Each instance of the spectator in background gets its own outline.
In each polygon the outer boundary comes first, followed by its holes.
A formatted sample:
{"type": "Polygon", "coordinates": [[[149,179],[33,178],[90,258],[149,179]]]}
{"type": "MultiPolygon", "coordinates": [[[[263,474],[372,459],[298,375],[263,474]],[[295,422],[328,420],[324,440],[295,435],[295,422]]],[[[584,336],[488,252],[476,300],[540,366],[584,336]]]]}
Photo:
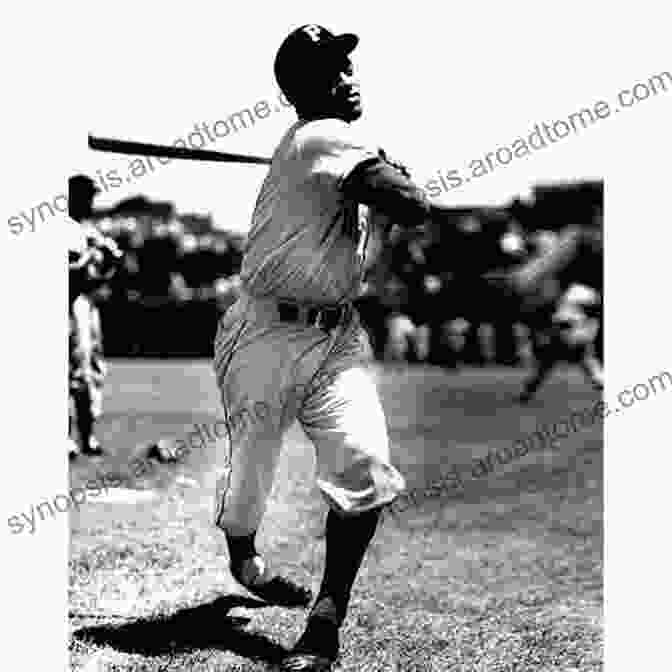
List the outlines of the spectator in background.
{"type": "Polygon", "coordinates": [[[457,353],[454,340],[449,337],[449,327],[455,315],[455,309],[459,305],[454,292],[454,276],[447,269],[451,267],[451,261],[444,256],[444,248],[440,241],[424,237],[414,242],[410,249],[410,258],[418,269],[413,277],[411,296],[412,303],[416,307],[415,321],[420,326],[419,341],[424,360],[433,365],[454,369],[457,365],[457,353]]]}
{"type": "MultiPolygon", "coordinates": [[[[493,315],[492,321],[493,337],[493,359],[496,364],[508,366],[516,366],[521,364],[521,344],[519,338],[519,317],[508,303],[493,297],[491,304],[493,315]]],[[[508,214],[503,214],[501,220],[496,224],[502,231],[499,237],[499,258],[496,264],[497,269],[504,269],[519,265],[527,258],[529,250],[522,226],[508,214]]]]}
{"type": "Polygon", "coordinates": [[[199,285],[200,273],[198,266],[198,259],[197,255],[198,249],[198,238],[193,234],[189,233],[185,233],[180,242],[180,247],[178,265],[178,269],[193,297],[193,290],[199,285]]]}
{"type": "Polygon", "coordinates": [[[139,296],[135,305],[137,318],[137,336],[140,340],[140,350],[144,355],[169,355],[175,348],[179,335],[174,328],[175,322],[175,313],[180,297],[184,295],[184,282],[179,276],[178,266],[179,254],[179,240],[174,231],[168,218],[160,217],[154,219],[142,246],[137,249],[138,267],[137,277],[139,296]]]}
{"type": "Polygon", "coordinates": [[[241,282],[239,274],[235,274],[228,277],[223,277],[217,280],[215,286],[215,290],[217,311],[217,315],[220,316],[239,298],[241,290],[241,282]]]}
{"type": "Polygon", "coordinates": [[[240,266],[236,267],[235,262],[235,254],[230,243],[227,234],[220,233],[215,236],[213,248],[215,256],[217,260],[217,273],[216,280],[223,278],[228,278],[238,273],[240,266]]]}
{"type": "Polygon", "coordinates": [[[236,274],[240,272],[246,241],[246,237],[239,234],[228,233],[228,238],[229,252],[231,260],[231,264],[236,274]]]}
{"type": "Polygon", "coordinates": [[[398,239],[395,244],[382,249],[377,261],[367,273],[366,282],[356,302],[356,306],[369,334],[376,359],[390,361],[406,361],[415,354],[413,342],[416,328],[408,314],[409,310],[409,296],[408,287],[402,275],[410,269],[404,266],[404,259],[407,252],[406,241],[398,239]]]}
{"type": "Polygon", "coordinates": [[[178,240],[172,234],[167,222],[159,220],[152,226],[151,234],[137,251],[139,271],[139,282],[145,297],[165,298],[171,295],[173,284],[173,275],[177,272],[179,247],[178,240]]]}
{"type": "MultiPolygon", "coordinates": [[[[447,301],[446,310],[443,314],[442,325],[437,319],[433,331],[437,340],[433,350],[440,346],[443,352],[443,326],[450,315],[451,322],[458,317],[466,321],[462,340],[463,346],[458,358],[466,364],[483,366],[487,361],[482,336],[483,331],[482,327],[488,316],[489,312],[487,297],[483,295],[484,284],[479,276],[483,269],[491,266],[491,260],[486,258],[484,248],[480,245],[472,251],[467,250],[459,259],[451,260],[450,241],[439,241],[432,248],[433,266],[438,268],[440,263],[445,267],[452,267],[454,272],[449,295],[443,293],[439,296],[447,301]]],[[[482,227],[480,213],[468,212],[461,216],[461,228],[466,231],[477,231],[482,227]]]]}

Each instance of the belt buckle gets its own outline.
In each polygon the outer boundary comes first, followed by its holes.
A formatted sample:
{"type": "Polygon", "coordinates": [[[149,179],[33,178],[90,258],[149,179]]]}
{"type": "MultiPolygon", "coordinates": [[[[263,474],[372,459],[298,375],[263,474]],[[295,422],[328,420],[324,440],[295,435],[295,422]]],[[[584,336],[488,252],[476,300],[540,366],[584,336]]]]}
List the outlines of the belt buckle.
{"type": "Polygon", "coordinates": [[[318,309],[315,316],[315,321],[314,323],[317,328],[322,328],[324,320],[324,313],[323,309],[318,309]]]}

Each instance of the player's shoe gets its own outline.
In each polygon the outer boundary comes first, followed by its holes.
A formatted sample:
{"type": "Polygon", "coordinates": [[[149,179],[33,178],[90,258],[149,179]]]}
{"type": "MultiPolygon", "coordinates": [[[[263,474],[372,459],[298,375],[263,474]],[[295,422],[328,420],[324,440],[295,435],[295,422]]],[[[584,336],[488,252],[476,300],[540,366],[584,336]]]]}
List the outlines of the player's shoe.
{"type": "Polygon", "coordinates": [[[104,453],[102,446],[99,441],[95,436],[91,436],[88,441],[86,445],[82,449],[82,454],[89,456],[102,456],[104,453]]]}
{"type": "Polygon", "coordinates": [[[315,654],[304,653],[296,653],[290,653],[282,662],[278,668],[279,672],[332,672],[335,661],[315,654]]]}
{"type": "Polygon", "coordinates": [[[292,650],[282,660],[279,667],[280,672],[330,672],[339,656],[339,628],[331,618],[326,618],[313,610],[308,619],[304,632],[292,650]]]}
{"type": "Polygon", "coordinates": [[[79,448],[76,442],[72,439],[68,439],[68,455],[69,461],[74,461],[79,456],[80,452],[79,448]]]}
{"type": "Polygon", "coordinates": [[[307,607],[312,599],[312,592],[308,589],[295,583],[286,577],[270,574],[263,560],[259,555],[245,561],[239,571],[231,566],[231,572],[234,578],[253,595],[266,602],[275,606],[294,607],[307,607]]]}

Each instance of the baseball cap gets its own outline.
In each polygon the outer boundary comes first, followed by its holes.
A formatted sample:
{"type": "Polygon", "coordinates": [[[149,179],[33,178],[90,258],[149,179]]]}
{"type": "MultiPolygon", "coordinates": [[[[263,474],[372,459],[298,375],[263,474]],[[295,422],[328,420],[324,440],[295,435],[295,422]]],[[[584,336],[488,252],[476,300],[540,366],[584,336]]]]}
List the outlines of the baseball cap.
{"type": "Polygon", "coordinates": [[[68,182],[69,193],[76,196],[83,195],[95,195],[101,192],[93,180],[89,176],[80,174],[69,177],[68,182]]]}
{"type": "Polygon", "coordinates": [[[306,80],[306,75],[313,71],[318,72],[322,69],[326,69],[341,58],[351,53],[359,43],[359,38],[355,34],[347,33],[336,35],[322,26],[315,24],[305,24],[292,32],[282,43],[275,58],[274,69],[275,76],[279,86],[290,102],[297,89],[297,85],[306,80]]]}

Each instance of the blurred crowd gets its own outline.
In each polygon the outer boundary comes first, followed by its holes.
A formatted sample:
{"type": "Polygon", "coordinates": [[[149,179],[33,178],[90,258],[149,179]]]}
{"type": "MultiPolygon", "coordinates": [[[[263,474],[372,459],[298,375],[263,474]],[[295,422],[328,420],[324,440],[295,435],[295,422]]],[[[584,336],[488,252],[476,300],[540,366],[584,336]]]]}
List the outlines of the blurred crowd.
{"type": "MultiPolygon", "coordinates": [[[[382,359],[425,362],[450,367],[487,364],[516,365],[526,359],[529,339],[524,324],[501,302],[501,296],[477,278],[484,270],[515,265],[533,250],[547,246],[561,227],[601,215],[602,185],[599,181],[537,187],[529,201],[515,200],[502,207],[456,207],[455,216],[463,227],[478,226],[492,233],[492,247],[485,253],[481,241],[477,252],[451,257],[450,240],[411,239],[401,235],[367,280],[365,293],[358,301],[360,311],[371,332],[377,356],[382,359]]],[[[113,281],[97,289],[95,300],[100,309],[107,356],[209,356],[218,318],[236,298],[239,285],[238,273],[245,243],[245,237],[216,227],[208,216],[176,214],[172,203],[153,202],[140,197],[123,201],[111,209],[94,211],[95,227],[116,241],[123,254],[123,267],[113,281]]],[[[588,284],[601,290],[601,268],[588,270],[588,284]]]]}
{"type": "MultiPolygon", "coordinates": [[[[364,291],[356,303],[379,360],[405,363],[422,362],[449,368],[466,365],[534,365],[519,401],[528,402],[558,361],[572,361],[579,364],[596,390],[602,386],[602,229],[603,197],[601,181],[539,187],[529,201],[515,200],[503,207],[464,207],[453,209],[454,220],[434,231],[408,233],[396,225],[389,233],[392,245],[379,245],[376,260],[367,271],[364,291]],[[559,271],[545,276],[544,284],[523,300],[496,283],[497,276],[508,277],[507,269],[528,269],[527,262],[564,254],[566,229],[581,230],[582,248],[576,248],[570,265],[553,267],[559,271]]],[[[105,357],[210,357],[219,318],[238,297],[245,237],[215,226],[210,216],[176,213],[173,204],[134,197],[105,210],[93,207],[98,188],[88,176],[79,175],[69,178],[68,214],[73,225],[69,242],[69,352],[70,456],[100,453],[102,449],[93,429],[102,411],[102,391],[107,369],[105,357]]]]}
{"type": "Polygon", "coordinates": [[[123,253],[123,265],[112,282],[100,288],[96,293],[95,300],[100,309],[105,339],[105,352],[111,356],[209,356],[218,316],[237,298],[238,276],[245,237],[214,228],[210,217],[195,215],[178,216],[170,203],[158,203],[137,199],[121,203],[108,212],[98,211],[95,215],[97,229],[115,241],[123,253]]]}
{"type": "MultiPolygon", "coordinates": [[[[526,364],[532,357],[532,333],[538,326],[529,319],[532,312],[541,324],[551,317],[543,312],[557,304],[539,295],[539,306],[528,306],[524,315],[520,301],[507,301],[498,287],[488,280],[488,273],[505,271],[554,246],[561,231],[570,224],[586,227],[597,232],[602,228],[603,192],[602,182],[581,182],[536,187],[529,201],[517,199],[502,207],[464,207],[454,209],[455,227],[482,232],[474,239],[473,251],[461,243],[457,256],[449,234],[442,239],[399,235],[397,241],[383,257],[368,282],[365,294],[359,301],[360,311],[372,334],[377,357],[387,361],[424,362],[454,369],[462,365],[482,366],[493,364],[511,366],[526,364]]],[[[595,304],[601,304],[603,266],[592,258],[572,267],[577,285],[586,286],[595,304]]],[[[548,298],[558,296],[557,277],[548,286],[548,298]]]]}

